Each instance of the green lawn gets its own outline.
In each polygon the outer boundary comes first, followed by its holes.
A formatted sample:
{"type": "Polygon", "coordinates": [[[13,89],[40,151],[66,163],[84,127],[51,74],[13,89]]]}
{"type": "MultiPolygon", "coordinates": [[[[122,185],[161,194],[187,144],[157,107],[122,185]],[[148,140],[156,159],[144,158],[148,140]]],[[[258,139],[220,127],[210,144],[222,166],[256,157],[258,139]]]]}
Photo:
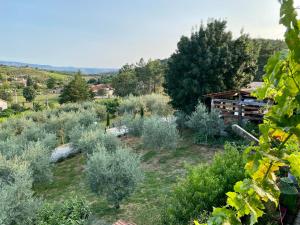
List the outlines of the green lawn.
{"type": "Polygon", "coordinates": [[[50,184],[45,184],[41,186],[36,186],[35,190],[39,196],[41,196],[50,201],[58,200],[62,201],[65,197],[72,197],[76,195],[84,196],[91,206],[93,213],[96,217],[104,219],[109,222],[114,222],[118,219],[125,219],[139,224],[148,225],[153,225],[153,221],[155,221],[160,213],[164,198],[168,193],[177,180],[184,176],[186,169],[186,165],[208,162],[211,160],[216,151],[220,151],[221,149],[210,148],[205,146],[194,145],[189,135],[185,135],[180,142],[179,147],[175,150],[167,150],[159,152],[152,150],[143,149],[140,139],[131,137],[125,137],[121,140],[142,157],[142,166],[145,172],[145,179],[132,196],[121,203],[121,209],[117,210],[113,209],[102,196],[97,196],[90,191],[86,183],[84,172],[84,167],[86,160],[83,155],[78,155],[63,162],[56,164],[54,168],[54,181],[50,184]]]}

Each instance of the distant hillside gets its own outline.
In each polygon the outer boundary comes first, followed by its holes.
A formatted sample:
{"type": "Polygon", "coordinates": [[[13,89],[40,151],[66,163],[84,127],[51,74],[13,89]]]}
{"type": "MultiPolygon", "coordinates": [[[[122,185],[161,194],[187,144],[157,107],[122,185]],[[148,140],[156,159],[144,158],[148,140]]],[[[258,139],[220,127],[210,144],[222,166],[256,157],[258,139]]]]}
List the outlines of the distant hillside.
{"type": "Polygon", "coordinates": [[[51,77],[57,80],[64,81],[68,80],[72,77],[68,74],[64,74],[61,72],[53,72],[27,67],[18,67],[10,66],[0,65],[0,78],[3,80],[8,79],[12,79],[30,76],[36,80],[40,82],[44,82],[46,80],[51,77]]]}
{"type": "Polygon", "coordinates": [[[33,64],[16,62],[6,61],[0,61],[0,65],[4,65],[18,67],[27,67],[36,68],[44,70],[53,71],[67,72],[71,73],[76,72],[79,70],[83,73],[82,74],[88,75],[93,74],[99,74],[116,72],[119,70],[116,68],[94,68],[74,67],[67,67],[55,66],[47,65],[33,64]]]}

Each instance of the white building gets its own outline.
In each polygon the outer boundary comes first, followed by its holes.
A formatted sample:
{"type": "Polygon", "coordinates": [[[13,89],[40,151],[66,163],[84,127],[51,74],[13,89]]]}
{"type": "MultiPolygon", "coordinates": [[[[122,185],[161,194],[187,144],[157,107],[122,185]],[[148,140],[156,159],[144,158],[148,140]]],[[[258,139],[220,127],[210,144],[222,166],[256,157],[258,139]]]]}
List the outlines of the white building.
{"type": "Polygon", "coordinates": [[[8,108],[8,106],[7,102],[1,99],[0,100],[0,111],[4,110],[8,108]]]}

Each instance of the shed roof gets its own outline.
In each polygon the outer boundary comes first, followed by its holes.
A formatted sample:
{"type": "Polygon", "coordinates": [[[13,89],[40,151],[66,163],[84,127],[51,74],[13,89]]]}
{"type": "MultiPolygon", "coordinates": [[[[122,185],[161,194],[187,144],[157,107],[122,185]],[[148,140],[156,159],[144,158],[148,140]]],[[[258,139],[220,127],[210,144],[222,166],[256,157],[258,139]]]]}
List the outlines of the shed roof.
{"type": "Polygon", "coordinates": [[[220,92],[206,94],[205,97],[219,97],[238,96],[239,94],[239,93],[245,96],[250,96],[251,92],[252,92],[257,89],[257,88],[262,86],[263,82],[252,82],[245,87],[246,88],[242,88],[239,90],[231,90],[220,92]]]}

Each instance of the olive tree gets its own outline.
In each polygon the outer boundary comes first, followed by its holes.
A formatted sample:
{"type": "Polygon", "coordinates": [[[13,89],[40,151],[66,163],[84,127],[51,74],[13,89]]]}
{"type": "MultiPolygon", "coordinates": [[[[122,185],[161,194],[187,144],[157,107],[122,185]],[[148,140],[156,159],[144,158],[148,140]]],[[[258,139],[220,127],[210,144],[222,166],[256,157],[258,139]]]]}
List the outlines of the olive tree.
{"type": "Polygon", "coordinates": [[[28,165],[26,162],[18,160],[7,160],[0,154],[0,224],[11,225],[18,224],[22,225],[28,224],[32,224],[36,216],[37,211],[40,204],[39,200],[33,197],[34,193],[31,189],[32,187],[32,180],[31,175],[29,172],[28,165]]]}
{"type": "Polygon", "coordinates": [[[144,124],[142,138],[144,146],[148,148],[155,149],[161,149],[163,148],[172,149],[176,148],[178,139],[179,139],[179,135],[178,131],[176,127],[176,122],[174,118],[172,117],[163,117],[153,116],[146,119],[145,118],[144,124]]]}
{"type": "Polygon", "coordinates": [[[102,146],[98,146],[98,150],[93,153],[89,158],[87,162],[86,170],[88,182],[90,187],[92,191],[99,195],[105,195],[108,202],[114,205],[116,209],[120,208],[120,203],[122,200],[130,195],[141,181],[143,177],[142,171],[140,167],[140,160],[138,156],[126,148],[119,148],[114,152],[110,153],[105,150],[102,146]]]}
{"type": "Polygon", "coordinates": [[[209,138],[213,138],[218,135],[220,135],[221,132],[224,127],[224,123],[222,119],[220,118],[220,114],[217,110],[213,109],[209,113],[207,110],[206,106],[200,102],[199,102],[194,112],[188,117],[188,121],[186,123],[187,126],[192,129],[201,137],[207,142],[209,138]]]}

